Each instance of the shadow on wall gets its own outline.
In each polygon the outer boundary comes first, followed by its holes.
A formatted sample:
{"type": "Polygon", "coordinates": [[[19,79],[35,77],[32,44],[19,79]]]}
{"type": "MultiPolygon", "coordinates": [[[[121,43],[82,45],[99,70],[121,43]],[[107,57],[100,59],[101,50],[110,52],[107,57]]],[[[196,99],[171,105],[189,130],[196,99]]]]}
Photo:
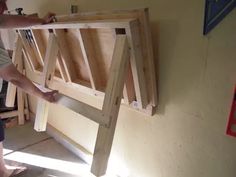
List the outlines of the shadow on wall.
{"type": "Polygon", "coordinates": [[[178,31],[177,25],[177,21],[171,21],[167,22],[151,22],[151,31],[153,42],[154,59],[156,68],[157,81],[158,91],[158,103],[157,114],[164,115],[165,113],[165,107],[168,103],[170,99],[170,95],[168,87],[168,84],[170,79],[168,73],[170,72],[171,60],[174,56],[173,55],[173,48],[175,47],[176,43],[176,34],[172,29],[174,25],[175,27],[176,25],[176,32],[178,31]],[[164,36],[169,36],[167,37],[164,36]]]}

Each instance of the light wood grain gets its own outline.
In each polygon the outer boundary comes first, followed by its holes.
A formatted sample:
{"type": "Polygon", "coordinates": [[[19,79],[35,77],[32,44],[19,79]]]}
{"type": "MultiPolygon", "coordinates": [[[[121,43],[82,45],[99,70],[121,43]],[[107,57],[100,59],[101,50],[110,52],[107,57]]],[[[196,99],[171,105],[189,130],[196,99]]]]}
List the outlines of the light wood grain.
{"type": "Polygon", "coordinates": [[[125,80],[125,76],[128,68],[129,50],[126,35],[117,35],[115,47],[112,62],[110,71],[110,75],[107,86],[105,94],[104,104],[102,109],[104,114],[110,121],[109,127],[99,126],[95,148],[94,153],[93,161],[91,171],[95,176],[101,176],[106,173],[107,165],[112,145],[116,124],[119,111],[122,94],[123,89],[125,80]]]}
{"type": "MultiPolygon", "coordinates": [[[[20,72],[22,72],[21,68],[18,67],[18,65],[20,61],[21,59],[22,61],[22,50],[23,46],[20,38],[18,34],[16,37],[15,44],[13,52],[12,63],[17,67],[20,72]]],[[[6,99],[5,105],[8,107],[14,107],[16,95],[16,86],[9,82],[8,85],[6,99]]]]}

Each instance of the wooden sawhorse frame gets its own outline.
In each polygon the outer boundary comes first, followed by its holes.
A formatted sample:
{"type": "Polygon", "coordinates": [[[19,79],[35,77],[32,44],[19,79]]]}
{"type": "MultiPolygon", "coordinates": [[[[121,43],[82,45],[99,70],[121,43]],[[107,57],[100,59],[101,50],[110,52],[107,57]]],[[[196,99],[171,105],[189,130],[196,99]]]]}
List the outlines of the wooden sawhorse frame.
{"type": "MultiPolygon", "coordinates": [[[[99,128],[94,153],[91,171],[95,176],[101,176],[105,174],[113,140],[117,119],[121,103],[123,97],[124,103],[141,111],[149,114],[153,113],[153,109],[156,105],[156,84],[151,45],[151,38],[146,17],[147,9],[128,11],[123,12],[119,11],[114,13],[99,13],[98,19],[94,19],[97,14],[92,14],[72,17],[73,23],[64,17],[58,18],[60,21],[52,24],[36,26],[29,28],[18,29],[17,40],[16,46],[23,46],[21,51],[16,47],[15,53],[19,54],[23,53],[24,59],[24,66],[26,69],[28,78],[37,84],[48,89],[52,89],[59,90],[60,94],[56,104],[61,104],[99,124],[99,128]],[[111,46],[110,50],[112,54],[102,55],[110,60],[108,76],[106,83],[100,80],[97,65],[100,61],[96,56],[95,51],[100,50],[92,45],[91,38],[95,34],[98,39],[107,36],[112,38],[111,44],[106,44],[111,46]],[[75,73],[79,71],[72,63],[77,63],[78,58],[71,60],[77,51],[71,51],[70,42],[75,46],[79,46],[84,65],[88,72],[89,84],[84,82],[77,82],[75,73]],[[103,105],[101,110],[80,101],[76,94],[77,92],[81,92],[104,98],[103,105]],[[26,30],[30,31],[31,35],[26,35],[26,30]],[[43,43],[43,36],[47,40],[43,43]],[[77,40],[71,38],[72,34],[77,40]],[[106,34],[110,31],[112,35],[106,34]],[[86,18],[81,20],[76,18],[86,18]],[[41,31],[47,35],[42,35],[41,31]],[[145,63],[144,59],[148,60],[145,63]]],[[[35,130],[43,132],[46,128],[49,103],[43,100],[39,100],[36,116],[35,125],[35,130]]],[[[104,47],[104,44],[99,47],[104,47]]]]}

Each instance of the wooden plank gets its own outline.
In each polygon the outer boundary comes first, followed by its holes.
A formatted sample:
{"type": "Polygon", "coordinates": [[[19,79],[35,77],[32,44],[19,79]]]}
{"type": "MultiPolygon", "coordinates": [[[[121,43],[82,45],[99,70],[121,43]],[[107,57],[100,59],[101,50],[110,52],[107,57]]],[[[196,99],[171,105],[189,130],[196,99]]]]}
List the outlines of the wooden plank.
{"type": "MultiPolygon", "coordinates": [[[[25,123],[24,110],[24,103],[23,92],[21,88],[17,88],[17,99],[18,115],[18,123],[19,125],[23,125],[25,123]]],[[[23,75],[23,58],[21,57],[18,62],[18,69],[23,75]]]]}
{"type": "Polygon", "coordinates": [[[146,108],[146,107],[148,104],[148,98],[146,84],[145,73],[144,68],[142,51],[141,47],[140,34],[139,26],[137,21],[131,23],[129,28],[126,28],[126,31],[130,46],[131,46],[131,57],[130,62],[131,60],[131,65],[134,83],[136,98],[140,108],[146,108]]]}
{"type": "Polygon", "coordinates": [[[157,97],[158,90],[157,92],[157,87],[156,66],[155,68],[156,64],[154,61],[154,58],[152,42],[151,30],[149,20],[149,15],[148,8],[146,8],[144,9],[139,11],[138,13],[140,24],[142,24],[140,28],[140,33],[142,40],[143,45],[142,43],[143,55],[145,61],[145,58],[147,62],[144,63],[144,65],[146,73],[146,83],[149,85],[148,90],[150,101],[151,105],[155,107],[156,105],[157,107],[158,95],[157,97]]]}
{"type": "Polygon", "coordinates": [[[94,45],[93,44],[94,51],[97,61],[97,67],[96,65],[99,74],[99,78],[101,82],[101,88],[98,90],[105,92],[105,90],[107,83],[109,75],[109,71],[115,43],[115,40],[114,29],[88,29],[91,39],[92,40],[94,45]]]}
{"type": "MultiPolygon", "coordinates": [[[[131,65],[129,61],[129,65],[127,74],[125,78],[125,83],[123,91],[123,103],[128,104],[126,105],[130,105],[133,101],[137,100],[136,99],[134,86],[133,75],[132,77],[131,65]]],[[[113,31],[113,35],[122,34],[126,34],[125,29],[121,29],[119,27],[118,29],[114,29],[113,31]]]]}
{"type": "Polygon", "coordinates": [[[20,32],[18,32],[21,38],[22,44],[23,44],[23,48],[26,49],[22,52],[26,53],[23,55],[28,56],[25,58],[29,59],[33,69],[36,69],[34,70],[38,69],[39,65],[39,64],[36,58],[34,51],[33,51],[31,46],[30,45],[28,40],[26,39],[24,31],[20,30],[18,31],[20,32]]]}
{"type": "Polygon", "coordinates": [[[110,75],[107,86],[106,91],[103,107],[103,112],[105,117],[110,120],[109,127],[99,126],[99,128],[95,147],[93,161],[91,171],[95,176],[101,176],[105,174],[110,153],[114,135],[116,124],[120,106],[123,88],[124,86],[125,78],[128,67],[129,54],[129,50],[126,35],[117,35],[115,47],[112,62],[110,71],[110,75]]]}
{"type": "Polygon", "coordinates": [[[60,53],[58,53],[58,58],[56,63],[56,67],[58,68],[62,78],[64,82],[68,82],[69,80],[68,76],[66,72],[66,70],[63,63],[62,58],[60,53]]]}
{"type": "Polygon", "coordinates": [[[98,65],[95,58],[96,54],[95,55],[94,50],[91,38],[90,39],[89,32],[86,30],[78,29],[78,36],[82,53],[83,54],[83,58],[85,62],[89,75],[90,81],[93,89],[97,90],[101,87],[101,83],[99,77],[98,65]]]}
{"type": "Polygon", "coordinates": [[[53,78],[55,70],[56,64],[57,55],[59,50],[56,38],[54,34],[52,33],[50,33],[48,41],[48,46],[46,51],[45,60],[44,59],[45,63],[43,73],[43,80],[42,82],[43,86],[47,86],[48,82],[53,78]]]}
{"type": "Polygon", "coordinates": [[[68,46],[66,42],[65,35],[65,31],[63,30],[54,30],[54,32],[58,40],[58,42],[60,54],[59,58],[60,58],[59,62],[61,66],[63,66],[66,77],[65,75],[66,79],[67,77],[68,82],[72,82],[72,79],[75,79],[74,75],[76,72],[74,68],[72,61],[71,63],[71,58],[69,53],[68,46]]]}
{"type": "Polygon", "coordinates": [[[46,129],[47,121],[48,117],[49,105],[50,103],[42,99],[38,99],[36,114],[34,126],[34,129],[39,132],[47,130],[46,129]]]}
{"type": "Polygon", "coordinates": [[[27,54],[27,53],[23,47],[22,51],[24,58],[25,64],[27,64],[30,70],[31,70],[36,72],[36,68],[35,68],[34,64],[27,54]]]}
{"type": "Polygon", "coordinates": [[[25,121],[24,112],[24,100],[23,93],[22,89],[18,88],[17,89],[17,101],[18,105],[17,103],[18,109],[18,124],[20,125],[24,125],[25,121]]]}
{"type": "MultiPolygon", "coordinates": [[[[20,38],[19,35],[17,35],[15,43],[13,55],[12,59],[12,63],[17,67],[20,72],[22,72],[18,66],[19,62],[22,58],[22,48],[23,46],[20,38]]],[[[8,87],[7,92],[5,105],[8,107],[14,107],[16,95],[16,86],[9,82],[8,85],[8,87]]]]}
{"type": "MultiPolygon", "coordinates": [[[[53,78],[53,74],[54,74],[57,56],[59,48],[54,34],[52,33],[50,33],[48,41],[48,45],[45,56],[45,61],[44,59],[45,64],[42,77],[42,86],[45,87],[47,86],[49,81],[53,78]]],[[[46,101],[42,99],[38,99],[37,109],[35,121],[34,128],[36,131],[45,131],[46,129],[48,114],[49,106],[49,102],[46,101]]]]}
{"type": "MultiPolygon", "coordinates": [[[[66,96],[62,94],[58,94],[56,98],[56,102],[50,104],[52,104],[61,105],[79,114],[90,119],[99,124],[105,126],[107,126],[109,122],[109,120],[105,118],[103,113],[102,110],[101,110],[89,105],[77,100],[70,97],[66,96]]],[[[38,88],[44,91],[51,91],[50,89],[46,88],[42,88],[42,86],[35,84],[38,88]]]]}
{"type": "Polygon", "coordinates": [[[39,56],[42,66],[44,65],[44,61],[43,61],[45,57],[46,52],[45,47],[43,43],[41,34],[39,30],[31,30],[32,36],[34,40],[37,51],[39,55],[39,56]]]}
{"type": "Polygon", "coordinates": [[[0,113],[0,118],[3,119],[7,118],[14,117],[18,116],[19,112],[18,114],[18,110],[14,110],[16,111],[12,111],[4,112],[0,113]]]}
{"type": "MultiPolygon", "coordinates": [[[[50,82],[48,88],[55,90],[58,90],[59,92],[64,94],[68,96],[73,98],[77,98],[77,93],[82,93],[93,96],[97,96],[101,98],[101,100],[104,96],[104,93],[99,91],[95,91],[89,88],[82,85],[76,84],[64,84],[63,82],[55,80],[54,80],[50,82]]],[[[35,80],[37,80],[36,78],[35,80]]]]}
{"type": "Polygon", "coordinates": [[[25,106],[24,104],[25,110],[25,116],[26,120],[30,120],[29,111],[29,106],[28,97],[26,93],[23,93],[23,95],[25,106]]]}
{"type": "Polygon", "coordinates": [[[135,19],[115,19],[113,20],[98,20],[90,21],[92,20],[84,21],[79,21],[81,22],[76,21],[72,23],[70,22],[57,22],[44,25],[37,25],[29,27],[21,28],[17,28],[17,30],[38,29],[82,29],[97,28],[95,29],[102,28],[126,28],[129,23],[135,19]]]}
{"type": "MultiPolygon", "coordinates": [[[[17,110],[12,111],[4,112],[0,113],[0,118],[3,119],[13,117],[17,117],[19,115],[19,111],[17,110]]],[[[27,112],[26,108],[24,111],[24,114],[28,113],[27,112]]]]}
{"type": "Polygon", "coordinates": [[[123,91],[124,103],[128,105],[129,105],[134,101],[136,100],[134,85],[133,77],[132,75],[131,66],[129,62],[129,66],[125,81],[124,89],[123,91]]]}
{"type": "Polygon", "coordinates": [[[61,105],[66,107],[71,110],[88,118],[103,126],[107,126],[110,120],[105,118],[101,110],[98,109],[84,103],[69,97],[63,95],[59,95],[59,97],[55,104],[61,105]]]}
{"type": "MultiPolygon", "coordinates": [[[[24,92],[23,91],[23,96],[24,106],[23,106],[25,111],[24,114],[25,114],[25,118],[26,120],[30,120],[29,113],[29,107],[27,94],[24,92]]],[[[24,68],[23,71],[23,75],[27,76],[26,75],[26,69],[24,68]]],[[[24,66],[24,62],[23,61],[23,66],[24,66]]]]}

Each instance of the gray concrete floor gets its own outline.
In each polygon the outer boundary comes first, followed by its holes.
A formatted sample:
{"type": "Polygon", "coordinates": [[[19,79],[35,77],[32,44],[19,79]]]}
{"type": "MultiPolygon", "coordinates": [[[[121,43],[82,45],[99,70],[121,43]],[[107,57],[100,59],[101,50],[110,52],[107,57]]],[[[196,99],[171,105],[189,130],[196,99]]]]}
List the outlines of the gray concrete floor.
{"type": "Polygon", "coordinates": [[[94,176],[89,173],[89,166],[86,164],[76,156],[70,152],[52,138],[45,133],[39,133],[33,130],[33,126],[30,122],[23,126],[18,126],[11,128],[6,129],[6,139],[4,142],[4,158],[8,164],[21,163],[29,169],[23,174],[17,176],[26,177],[84,177],[88,177],[94,176]]]}

